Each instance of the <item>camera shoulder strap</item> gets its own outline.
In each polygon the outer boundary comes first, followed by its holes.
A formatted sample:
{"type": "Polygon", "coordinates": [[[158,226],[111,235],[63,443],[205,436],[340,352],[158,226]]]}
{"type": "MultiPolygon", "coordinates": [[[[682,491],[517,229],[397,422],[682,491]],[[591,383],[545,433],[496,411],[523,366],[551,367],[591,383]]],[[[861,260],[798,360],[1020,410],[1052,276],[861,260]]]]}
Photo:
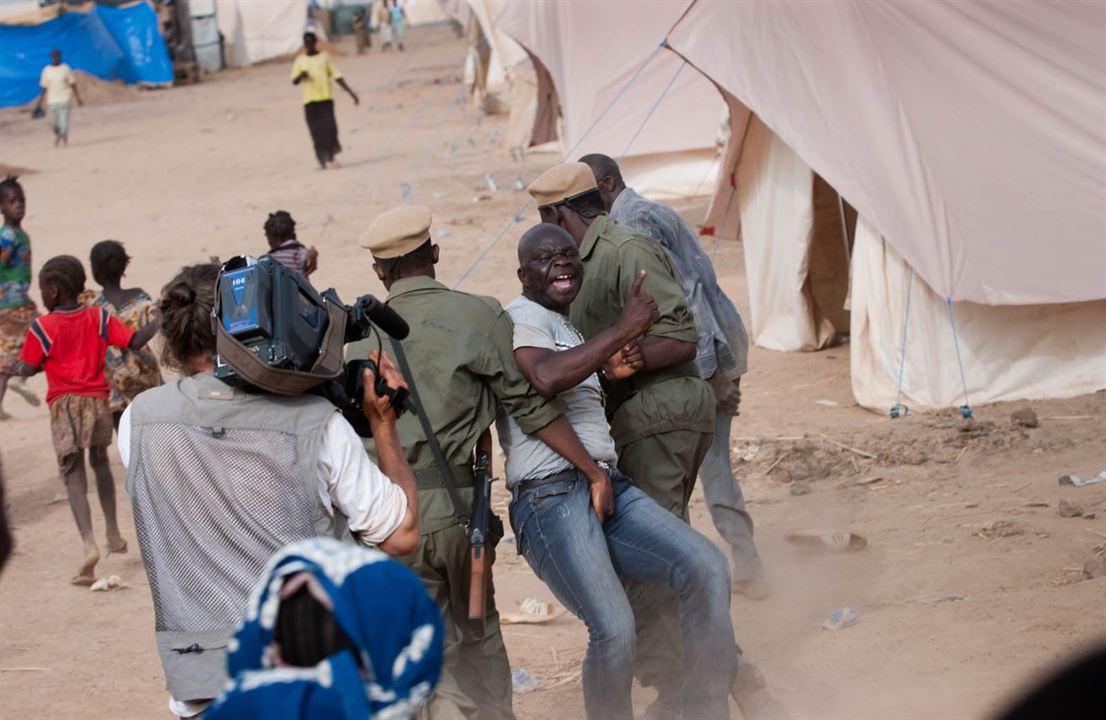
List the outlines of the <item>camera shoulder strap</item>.
{"type": "Polygon", "coordinates": [[[419,422],[444,485],[453,507],[453,513],[462,524],[467,525],[471,520],[471,510],[464,502],[454,482],[450,467],[443,453],[424,410],[405,354],[399,341],[394,338],[389,338],[399,369],[409,386],[408,391],[414,406],[414,412],[419,422]]]}

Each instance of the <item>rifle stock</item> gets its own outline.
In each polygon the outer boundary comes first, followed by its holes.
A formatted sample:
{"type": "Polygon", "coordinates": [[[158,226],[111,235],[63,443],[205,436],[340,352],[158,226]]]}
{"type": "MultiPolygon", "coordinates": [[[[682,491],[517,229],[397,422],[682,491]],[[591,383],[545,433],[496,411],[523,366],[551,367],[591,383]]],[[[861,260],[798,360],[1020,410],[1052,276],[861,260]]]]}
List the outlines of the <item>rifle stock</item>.
{"type": "Polygon", "coordinates": [[[474,466],[475,486],[472,519],[469,538],[470,550],[470,582],[468,608],[468,621],[482,624],[485,616],[486,583],[489,572],[487,541],[491,510],[490,501],[492,478],[489,471],[489,454],[481,450],[476,453],[474,466]]]}
{"type": "Polygon", "coordinates": [[[482,546],[473,546],[470,550],[471,567],[470,588],[468,606],[468,617],[470,621],[482,623],[485,616],[486,561],[486,548],[482,546]]]}

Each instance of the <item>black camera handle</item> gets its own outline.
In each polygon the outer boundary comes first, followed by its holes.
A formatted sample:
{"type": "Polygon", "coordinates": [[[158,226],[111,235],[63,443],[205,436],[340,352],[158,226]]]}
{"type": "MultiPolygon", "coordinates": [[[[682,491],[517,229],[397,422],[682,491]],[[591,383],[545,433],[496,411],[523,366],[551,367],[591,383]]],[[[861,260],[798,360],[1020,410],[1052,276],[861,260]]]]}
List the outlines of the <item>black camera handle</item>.
{"type": "Polygon", "coordinates": [[[407,359],[400,343],[395,337],[389,339],[401,373],[409,385],[409,399],[413,412],[418,419],[443,483],[451,502],[455,516],[461,524],[467,527],[472,519],[471,509],[464,502],[455,483],[448,463],[437,440],[421,403],[407,359]]]}

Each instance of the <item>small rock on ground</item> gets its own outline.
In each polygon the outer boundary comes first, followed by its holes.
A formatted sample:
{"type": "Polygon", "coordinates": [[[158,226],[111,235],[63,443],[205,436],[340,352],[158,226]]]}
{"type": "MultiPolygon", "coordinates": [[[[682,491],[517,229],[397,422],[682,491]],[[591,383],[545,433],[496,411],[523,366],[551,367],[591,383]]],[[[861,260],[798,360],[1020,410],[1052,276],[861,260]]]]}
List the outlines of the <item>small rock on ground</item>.
{"type": "Polygon", "coordinates": [[[1039,419],[1036,413],[1030,407],[1023,407],[1013,412],[1010,417],[1011,422],[1015,427],[1036,428],[1039,426],[1039,419]]]}
{"type": "Polygon", "coordinates": [[[1068,518],[1080,517],[1084,515],[1084,509],[1081,505],[1066,499],[1061,499],[1058,504],[1058,513],[1061,517],[1068,518]]]}

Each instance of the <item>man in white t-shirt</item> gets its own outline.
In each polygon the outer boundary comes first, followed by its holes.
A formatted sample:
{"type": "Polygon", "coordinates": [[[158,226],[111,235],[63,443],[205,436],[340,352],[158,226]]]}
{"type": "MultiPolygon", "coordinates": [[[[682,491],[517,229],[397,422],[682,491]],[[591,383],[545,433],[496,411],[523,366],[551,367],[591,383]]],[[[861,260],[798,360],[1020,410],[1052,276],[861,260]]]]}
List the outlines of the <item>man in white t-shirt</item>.
{"type": "Polygon", "coordinates": [[[55,49],[51,53],[51,64],[45,67],[41,73],[40,84],[42,91],[38,99],[35,110],[40,111],[45,100],[49,119],[55,133],[55,146],[68,143],[69,118],[71,100],[75,99],[78,105],[83,105],[72,69],[66,64],[61,62],[61,52],[55,49]]]}
{"type": "Polygon", "coordinates": [[[732,691],[747,719],[787,716],[770,697],[749,662],[740,660],[729,613],[730,584],[727,560],[710,541],[656,503],[617,469],[617,452],[607,424],[599,371],[609,380],[623,380],[649,364],[635,341],[657,321],[657,303],[643,288],[645,270],[638,275],[617,324],[585,341],[568,319],[569,308],[582,287],[584,268],[574,238],[558,226],[540,223],[521,237],[518,252],[523,295],[506,307],[513,322],[514,356],[523,375],[540,394],[557,400],[584,447],[606,473],[608,482],[593,482],[535,436],[524,434],[512,418],[502,415],[497,424],[506,458],[506,477],[512,496],[509,513],[520,553],[560,601],[586,624],[590,638],[582,676],[585,707],[588,719],[631,720],[635,622],[621,579],[631,579],[670,587],[679,594],[684,657],[675,717],[718,719],[730,717],[727,697],[732,691]]]}

